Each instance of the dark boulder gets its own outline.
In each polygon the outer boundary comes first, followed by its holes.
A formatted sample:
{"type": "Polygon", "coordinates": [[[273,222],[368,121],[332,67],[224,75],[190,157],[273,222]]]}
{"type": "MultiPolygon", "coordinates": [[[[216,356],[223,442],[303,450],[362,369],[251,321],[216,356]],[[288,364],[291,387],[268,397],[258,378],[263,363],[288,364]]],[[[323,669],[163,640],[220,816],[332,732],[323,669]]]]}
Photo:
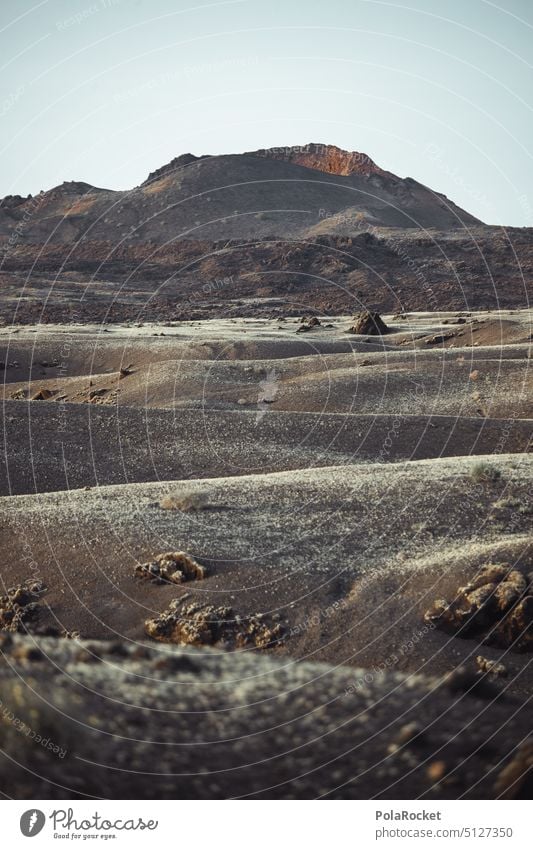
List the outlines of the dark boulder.
{"type": "Polygon", "coordinates": [[[379,313],[366,310],[354,316],[354,323],[347,332],[349,333],[365,335],[385,335],[389,330],[379,313]]]}

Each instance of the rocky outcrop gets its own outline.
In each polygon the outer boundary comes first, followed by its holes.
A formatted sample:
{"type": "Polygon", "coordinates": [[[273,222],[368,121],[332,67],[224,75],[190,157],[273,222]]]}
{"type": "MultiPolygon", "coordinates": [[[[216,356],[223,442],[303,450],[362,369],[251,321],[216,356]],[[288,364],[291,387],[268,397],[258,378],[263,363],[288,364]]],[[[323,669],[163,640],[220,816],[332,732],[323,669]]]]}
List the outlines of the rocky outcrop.
{"type": "Polygon", "coordinates": [[[35,621],[39,612],[39,600],[46,591],[46,587],[41,581],[29,579],[19,585],[9,588],[6,595],[0,596],[0,630],[11,632],[23,632],[28,630],[29,623],[35,621]]]}
{"type": "Polygon", "coordinates": [[[355,151],[346,151],[334,145],[315,143],[310,143],[302,146],[277,147],[257,150],[248,155],[288,162],[327,173],[348,176],[355,174],[362,176],[370,176],[376,174],[384,175],[388,173],[375,164],[367,154],[355,151]]]}
{"type": "Polygon", "coordinates": [[[367,335],[383,335],[388,332],[388,328],[378,312],[374,312],[366,310],[354,316],[354,324],[348,329],[348,333],[367,335]]]}
{"type": "Polygon", "coordinates": [[[184,599],[177,599],[171,603],[170,607],[156,618],[145,622],[145,630],[147,635],[158,641],[186,645],[200,646],[204,645],[238,649],[247,648],[271,648],[283,639],[283,629],[279,621],[269,624],[262,614],[243,616],[234,613],[232,608],[184,601],[184,599]]]}
{"type": "Polygon", "coordinates": [[[186,153],[174,158],[168,163],[150,173],[147,178],[142,184],[143,186],[151,183],[169,174],[175,173],[179,169],[198,161],[203,158],[207,158],[204,156],[196,156],[190,153],[186,153]]]}
{"type": "Polygon", "coordinates": [[[525,575],[519,570],[507,564],[490,565],[484,567],[466,586],[458,588],[455,599],[450,602],[443,599],[437,599],[425,615],[425,620],[448,632],[457,634],[463,637],[482,636],[484,643],[517,651],[531,651],[533,647],[533,575],[525,575]]]}
{"type": "Polygon", "coordinates": [[[207,569],[182,550],[160,554],[148,563],[138,564],[135,569],[136,577],[149,580],[154,583],[170,583],[179,584],[187,581],[204,579],[207,574],[207,569]]]}

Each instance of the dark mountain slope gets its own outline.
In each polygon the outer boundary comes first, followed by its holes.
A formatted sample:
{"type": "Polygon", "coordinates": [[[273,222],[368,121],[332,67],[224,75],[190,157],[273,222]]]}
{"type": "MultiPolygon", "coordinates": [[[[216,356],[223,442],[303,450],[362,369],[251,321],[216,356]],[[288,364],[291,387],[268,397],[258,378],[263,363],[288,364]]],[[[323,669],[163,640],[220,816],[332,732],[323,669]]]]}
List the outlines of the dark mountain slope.
{"type": "Polygon", "coordinates": [[[64,243],[86,238],[93,240],[166,243],[178,239],[188,238],[209,239],[282,237],[299,239],[318,234],[352,234],[369,225],[380,227],[452,229],[481,223],[450,201],[410,178],[402,179],[377,167],[366,154],[350,153],[331,146],[308,145],[303,148],[283,148],[236,155],[196,157],[187,153],[153,172],[141,186],[124,192],[96,189],[84,183],[67,183],[32,198],[6,198],[0,205],[0,240],[36,243],[48,241],[64,243]]]}

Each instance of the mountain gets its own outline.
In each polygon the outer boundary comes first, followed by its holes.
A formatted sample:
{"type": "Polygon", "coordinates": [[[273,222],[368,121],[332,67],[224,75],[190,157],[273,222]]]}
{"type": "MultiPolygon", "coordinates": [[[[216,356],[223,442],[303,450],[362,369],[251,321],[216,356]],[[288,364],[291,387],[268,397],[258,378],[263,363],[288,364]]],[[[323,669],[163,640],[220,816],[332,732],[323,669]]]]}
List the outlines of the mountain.
{"type": "Polygon", "coordinates": [[[370,226],[449,230],[482,223],[444,197],[411,178],[401,178],[379,167],[364,153],[344,151],[335,146],[312,143],[304,146],[266,149],[237,155],[203,156],[184,154],[152,172],[144,183],[129,191],[114,191],[96,188],[85,183],[69,182],[33,197],[9,196],[0,203],[0,243],[69,243],[85,240],[136,243],[151,242],[162,244],[181,239],[217,240],[280,237],[290,239],[303,239],[323,235],[353,235],[370,226]]]}

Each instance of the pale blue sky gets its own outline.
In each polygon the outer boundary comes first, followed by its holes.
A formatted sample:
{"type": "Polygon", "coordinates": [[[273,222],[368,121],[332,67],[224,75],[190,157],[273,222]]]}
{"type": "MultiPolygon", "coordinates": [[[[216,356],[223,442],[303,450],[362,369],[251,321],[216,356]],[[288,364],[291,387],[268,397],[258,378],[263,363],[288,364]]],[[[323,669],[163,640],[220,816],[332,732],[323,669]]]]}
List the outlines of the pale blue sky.
{"type": "Polygon", "coordinates": [[[409,0],[405,2],[368,0],[235,0],[203,3],[194,0],[0,0],[0,194],[36,192],[72,178],[111,188],[129,188],[144,180],[148,172],[184,152],[217,154],[316,141],[366,152],[382,167],[426,183],[489,223],[533,226],[532,110],[533,104],[533,4],[525,0],[494,3],[483,0],[409,0]]]}

